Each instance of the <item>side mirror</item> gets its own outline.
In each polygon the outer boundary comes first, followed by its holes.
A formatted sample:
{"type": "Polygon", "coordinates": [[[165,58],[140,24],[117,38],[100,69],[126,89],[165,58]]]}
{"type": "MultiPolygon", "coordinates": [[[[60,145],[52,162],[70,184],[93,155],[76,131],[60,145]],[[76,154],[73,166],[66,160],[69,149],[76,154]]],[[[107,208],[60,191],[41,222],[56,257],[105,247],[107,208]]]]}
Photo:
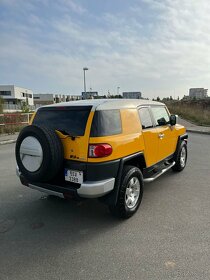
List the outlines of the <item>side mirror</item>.
{"type": "Polygon", "coordinates": [[[176,125],[177,121],[177,116],[175,115],[170,115],[170,122],[171,126],[172,126],[176,125]]]}
{"type": "Polygon", "coordinates": [[[167,123],[164,117],[157,120],[159,126],[162,126],[167,124],[167,123]]]}

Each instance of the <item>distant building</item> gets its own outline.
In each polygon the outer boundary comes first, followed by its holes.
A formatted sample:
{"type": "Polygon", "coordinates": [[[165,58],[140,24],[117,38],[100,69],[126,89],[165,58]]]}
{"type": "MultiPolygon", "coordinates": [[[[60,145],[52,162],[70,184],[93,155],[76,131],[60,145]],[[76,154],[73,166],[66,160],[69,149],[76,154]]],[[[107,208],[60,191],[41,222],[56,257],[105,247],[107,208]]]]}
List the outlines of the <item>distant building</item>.
{"type": "Polygon", "coordinates": [[[82,99],[94,99],[96,97],[97,99],[98,95],[98,92],[94,91],[96,92],[92,91],[88,91],[90,92],[82,92],[82,99]]]}
{"type": "Polygon", "coordinates": [[[123,98],[126,99],[141,99],[142,97],[142,93],[140,92],[123,92],[123,98]]]}
{"type": "Polygon", "coordinates": [[[208,89],[200,88],[192,88],[190,89],[189,90],[189,96],[190,98],[203,99],[207,98],[207,95],[208,89]]]}
{"type": "Polygon", "coordinates": [[[28,105],[32,106],[34,105],[33,100],[33,91],[29,89],[24,88],[15,86],[16,85],[0,85],[0,95],[4,100],[4,104],[7,105],[16,105],[21,106],[25,101],[28,105]]]}
{"type": "Polygon", "coordinates": [[[47,93],[49,94],[34,94],[34,104],[36,107],[40,107],[40,106],[52,104],[56,103],[65,102],[76,100],[82,99],[81,98],[81,97],[77,95],[71,95],[55,94],[51,94],[47,93]]]}

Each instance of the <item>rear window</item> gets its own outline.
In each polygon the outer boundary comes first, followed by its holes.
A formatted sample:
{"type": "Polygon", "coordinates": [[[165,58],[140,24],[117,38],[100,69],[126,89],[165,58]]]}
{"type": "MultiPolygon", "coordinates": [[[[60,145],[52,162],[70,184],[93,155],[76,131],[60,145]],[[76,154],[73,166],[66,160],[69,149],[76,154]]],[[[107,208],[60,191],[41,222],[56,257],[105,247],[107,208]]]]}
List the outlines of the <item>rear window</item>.
{"type": "Polygon", "coordinates": [[[90,137],[94,137],[107,136],[111,135],[120,134],[122,130],[121,122],[120,111],[118,110],[105,110],[103,111],[95,111],[95,112],[92,124],[90,137]]]}
{"type": "Polygon", "coordinates": [[[72,136],[82,136],[84,135],[87,122],[88,118],[89,115],[92,107],[90,106],[77,106],[73,107],[55,107],[43,108],[39,109],[35,116],[33,123],[33,124],[37,125],[41,125],[45,126],[54,130],[58,130],[65,134],[68,134],[72,136]]]}

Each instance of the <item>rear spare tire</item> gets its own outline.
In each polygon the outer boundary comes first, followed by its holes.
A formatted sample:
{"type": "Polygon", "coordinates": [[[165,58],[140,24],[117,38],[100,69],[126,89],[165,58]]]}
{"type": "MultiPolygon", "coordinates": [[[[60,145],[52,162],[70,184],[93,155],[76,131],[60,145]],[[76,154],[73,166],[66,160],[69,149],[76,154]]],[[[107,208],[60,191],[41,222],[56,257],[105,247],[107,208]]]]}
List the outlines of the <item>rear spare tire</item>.
{"type": "Polygon", "coordinates": [[[24,128],[23,128],[18,137],[15,150],[16,155],[16,159],[19,170],[24,177],[30,181],[35,182],[44,182],[52,180],[59,172],[61,170],[63,163],[63,147],[61,142],[56,132],[45,127],[41,126],[34,125],[30,125],[24,128]]]}

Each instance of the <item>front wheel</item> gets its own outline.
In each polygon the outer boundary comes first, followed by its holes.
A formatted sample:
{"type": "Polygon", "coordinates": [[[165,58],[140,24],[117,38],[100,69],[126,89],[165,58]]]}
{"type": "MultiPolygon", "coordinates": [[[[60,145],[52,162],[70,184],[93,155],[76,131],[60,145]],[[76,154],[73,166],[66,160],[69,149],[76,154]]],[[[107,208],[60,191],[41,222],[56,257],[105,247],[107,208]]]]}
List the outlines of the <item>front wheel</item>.
{"type": "Polygon", "coordinates": [[[121,184],[118,196],[117,203],[115,206],[110,206],[110,209],[111,213],[121,218],[128,218],[132,216],[137,210],[140,205],[142,199],[143,193],[143,177],[141,172],[139,168],[132,166],[126,166],[123,168],[121,184]]]}
{"type": "Polygon", "coordinates": [[[187,144],[183,141],[181,144],[178,152],[178,156],[175,164],[172,168],[174,171],[178,171],[179,172],[183,170],[185,168],[187,160],[187,144]]]}

